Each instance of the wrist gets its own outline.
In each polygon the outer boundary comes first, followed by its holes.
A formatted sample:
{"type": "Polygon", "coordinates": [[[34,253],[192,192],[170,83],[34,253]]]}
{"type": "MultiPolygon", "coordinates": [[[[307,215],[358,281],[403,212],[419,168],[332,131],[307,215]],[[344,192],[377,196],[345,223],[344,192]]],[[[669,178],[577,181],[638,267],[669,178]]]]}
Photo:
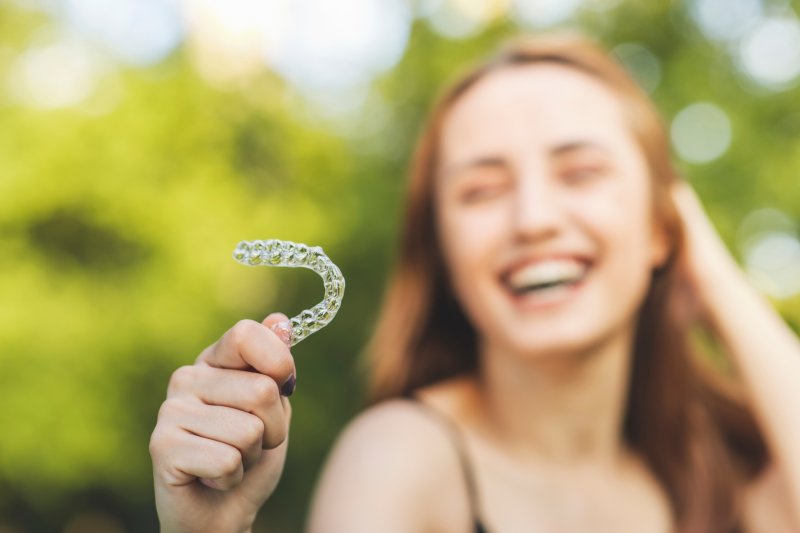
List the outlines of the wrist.
{"type": "Polygon", "coordinates": [[[743,269],[729,253],[723,254],[713,254],[706,260],[701,261],[699,267],[694,269],[694,274],[696,278],[696,288],[699,292],[699,296],[705,301],[711,302],[730,291],[742,287],[752,290],[753,289],[743,269]]]}
{"type": "Polygon", "coordinates": [[[743,326],[743,316],[749,317],[767,304],[766,298],[753,286],[743,269],[738,266],[731,257],[730,265],[719,265],[704,272],[700,287],[700,296],[704,304],[706,315],[714,331],[722,337],[723,341],[737,329],[743,326]]]}
{"type": "Polygon", "coordinates": [[[705,250],[710,253],[703,254],[693,253],[688,269],[690,273],[688,277],[699,304],[707,318],[712,318],[720,312],[724,312],[725,307],[731,304],[732,292],[739,292],[737,288],[750,285],[746,275],[730,254],[711,253],[711,250],[705,250]]]}
{"type": "Polygon", "coordinates": [[[215,531],[235,533],[252,533],[256,515],[252,515],[252,520],[246,521],[238,526],[230,522],[223,521],[222,523],[218,522],[214,523],[205,522],[201,524],[196,523],[175,525],[161,521],[159,529],[160,533],[192,533],[204,531],[215,531]]]}

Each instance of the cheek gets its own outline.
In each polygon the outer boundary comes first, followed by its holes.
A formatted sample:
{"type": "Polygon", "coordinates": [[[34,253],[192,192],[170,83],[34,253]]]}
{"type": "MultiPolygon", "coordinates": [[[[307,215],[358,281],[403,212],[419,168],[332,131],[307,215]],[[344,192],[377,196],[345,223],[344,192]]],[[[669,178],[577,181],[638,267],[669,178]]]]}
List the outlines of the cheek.
{"type": "Polygon", "coordinates": [[[484,209],[464,209],[457,206],[445,206],[441,211],[441,215],[438,219],[441,241],[447,256],[455,261],[461,261],[471,263],[483,260],[501,240],[507,224],[507,209],[499,205],[484,209]]]}
{"type": "Polygon", "coordinates": [[[613,280],[615,286],[612,290],[639,292],[643,283],[649,278],[651,239],[652,239],[648,190],[639,183],[622,182],[604,191],[602,197],[595,197],[579,208],[586,225],[601,244],[603,261],[607,278],[613,280]]]}
{"type": "Polygon", "coordinates": [[[486,285],[487,280],[493,280],[496,257],[503,244],[503,240],[507,233],[507,211],[497,205],[497,208],[481,210],[466,210],[455,207],[443,209],[438,219],[440,241],[444,252],[446,264],[458,298],[464,303],[464,297],[470,297],[486,285]]]}

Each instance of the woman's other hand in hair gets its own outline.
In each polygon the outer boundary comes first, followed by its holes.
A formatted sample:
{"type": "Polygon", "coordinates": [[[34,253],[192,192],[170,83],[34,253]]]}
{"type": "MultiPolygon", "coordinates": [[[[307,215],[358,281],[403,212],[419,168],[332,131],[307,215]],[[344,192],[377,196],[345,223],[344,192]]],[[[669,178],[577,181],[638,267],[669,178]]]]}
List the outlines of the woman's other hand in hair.
{"type": "Polygon", "coordinates": [[[698,321],[711,328],[715,311],[711,307],[715,300],[709,292],[715,284],[710,281],[717,281],[721,278],[746,281],[735,260],[725,245],[705,211],[696,193],[688,183],[682,180],[676,182],[672,188],[672,197],[683,225],[685,246],[682,254],[678,257],[679,283],[679,312],[684,319],[691,322],[698,321]]]}
{"type": "Polygon", "coordinates": [[[287,396],[293,392],[295,383],[295,365],[289,349],[291,330],[286,316],[275,312],[260,323],[250,320],[240,321],[199,355],[194,365],[181,367],[172,374],[150,443],[150,451],[153,463],[156,503],[162,531],[207,531],[228,532],[249,530],[261,505],[274,491],[282,471],[286,454],[291,408],[287,396]]]}

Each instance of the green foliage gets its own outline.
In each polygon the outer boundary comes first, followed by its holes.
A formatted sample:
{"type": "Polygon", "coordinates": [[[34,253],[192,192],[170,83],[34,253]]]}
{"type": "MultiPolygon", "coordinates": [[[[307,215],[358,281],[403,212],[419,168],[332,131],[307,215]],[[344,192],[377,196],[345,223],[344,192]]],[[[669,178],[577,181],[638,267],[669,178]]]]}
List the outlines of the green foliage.
{"type": "MultiPolygon", "coordinates": [[[[179,365],[190,364],[201,350],[242,317],[258,319],[275,310],[292,314],[321,298],[321,285],[312,273],[241,267],[229,257],[238,240],[275,237],[322,245],[347,277],[348,289],[340,315],[326,330],[295,348],[299,379],[289,463],[280,490],[267,506],[272,531],[299,531],[315,475],[334,435],[361,404],[363,381],[357,370],[357,357],[370,331],[394,248],[406,172],[414,138],[434,97],[448,80],[519,30],[502,21],[469,40],[444,40],[418,20],[402,63],[375,83],[364,112],[341,131],[321,120],[282,81],[266,73],[244,88],[222,91],[206,85],[181,53],[152,68],[120,70],[113,76],[119,100],[103,112],[90,106],[49,111],[29,109],[8,99],[0,101],[0,493],[0,525],[52,532],[86,510],[101,511],[129,530],[152,531],[155,521],[147,444],[170,373],[179,365]],[[385,114],[378,123],[368,111],[374,107],[385,114]]],[[[667,2],[628,2],[609,15],[583,15],[580,26],[609,45],[639,41],[662,59],[662,82],[653,96],[667,117],[698,99],[714,101],[728,112],[734,127],[733,145],[722,159],[704,166],[685,167],[726,240],[732,244],[738,222],[749,211],[769,204],[800,217],[798,89],[772,94],[750,94],[735,75],[726,52],[702,40],[667,2]]],[[[45,20],[6,6],[0,8],[0,67],[5,72],[45,20]]],[[[779,304],[790,323],[800,324],[800,298],[779,304]]]]}

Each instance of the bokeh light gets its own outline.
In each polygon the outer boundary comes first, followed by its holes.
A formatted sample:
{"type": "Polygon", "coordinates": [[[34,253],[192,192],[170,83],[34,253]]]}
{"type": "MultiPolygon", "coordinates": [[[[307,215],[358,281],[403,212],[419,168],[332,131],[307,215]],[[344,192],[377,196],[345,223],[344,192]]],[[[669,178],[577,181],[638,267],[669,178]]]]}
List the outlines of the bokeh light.
{"type": "Polygon", "coordinates": [[[111,2],[104,0],[63,0],[63,17],[68,28],[86,38],[96,40],[101,47],[123,61],[142,66],[153,64],[165,58],[179,45],[183,37],[183,27],[180,9],[175,0],[115,0],[111,2]]]}
{"type": "Polygon", "coordinates": [[[580,6],[583,0],[515,0],[513,4],[513,17],[523,26],[533,28],[546,28],[567,21],[575,12],[580,6]]]}
{"type": "Polygon", "coordinates": [[[184,0],[183,5],[189,31],[188,42],[193,62],[206,80],[217,86],[225,86],[249,79],[264,71],[264,55],[274,54],[286,39],[286,29],[291,5],[288,1],[276,0],[266,2],[255,0],[233,0],[222,2],[211,0],[184,0]]]}
{"type": "Polygon", "coordinates": [[[764,18],[743,38],[739,50],[739,59],[742,70],[756,82],[764,87],[778,90],[785,89],[795,84],[800,73],[800,23],[793,14],[789,16],[764,18]]]}
{"type": "Polygon", "coordinates": [[[403,0],[350,0],[339,2],[330,2],[326,0],[299,0],[292,2],[292,15],[288,18],[285,40],[276,50],[269,53],[273,68],[302,90],[311,93],[329,91],[340,91],[367,83],[376,75],[391,69],[399,60],[405,50],[410,31],[411,15],[410,6],[403,0]]]}
{"type": "Polygon", "coordinates": [[[661,65],[659,59],[646,47],[638,43],[623,43],[613,47],[612,52],[617,58],[627,69],[647,92],[653,92],[658,86],[661,80],[661,65]]]}
{"type": "Polygon", "coordinates": [[[800,241],[795,234],[779,233],[769,233],[763,235],[749,248],[744,257],[745,266],[752,282],[764,292],[777,299],[788,299],[800,293],[800,241]]]}
{"type": "Polygon", "coordinates": [[[763,6],[761,0],[694,0],[689,3],[691,14],[706,37],[713,40],[722,41],[728,41],[741,37],[749,29],[758,23],[763,11],[763,6]]]}
{"type": "Polygon", "coordinates": [[[102,69],[100,61],[95,52],[85,45],[75,41],[63,40],[29,49],[17,58],[8,77],[9,89],[16,100],[40,109],[53,109],[76,105],[85,101],[93,92],[102,69]]]}
{"type": "Polygon", "coordinates": [[[509,0],[421,0],[418,9],[420,16],[424,17],[435,31],[440,35],[453,39],[462,39],[473,35],[480,31],[492,20],[506,13],[509,8],[509,0]]]}
{"type": "Polygon", "coordinates": [[[738,230],[737,243],[747,272],[752,282],[761,290],[772,297],[779,299],[787,299],[800,294],[800,243],[795,222],[786,214],[776,208],[763,208],[751,212],[742,222],[738,230]]]}
{"type": "Polygon", "coordinates": [[[707,163],[721,156],[727,149],[731,141],[732,134],[730,120],[725,112],[716,105],[706,102],[692,104],[681,110],[673,119],[670,130],[672,142],[679,156],[687,162],[696,163],[707,163]]]}

